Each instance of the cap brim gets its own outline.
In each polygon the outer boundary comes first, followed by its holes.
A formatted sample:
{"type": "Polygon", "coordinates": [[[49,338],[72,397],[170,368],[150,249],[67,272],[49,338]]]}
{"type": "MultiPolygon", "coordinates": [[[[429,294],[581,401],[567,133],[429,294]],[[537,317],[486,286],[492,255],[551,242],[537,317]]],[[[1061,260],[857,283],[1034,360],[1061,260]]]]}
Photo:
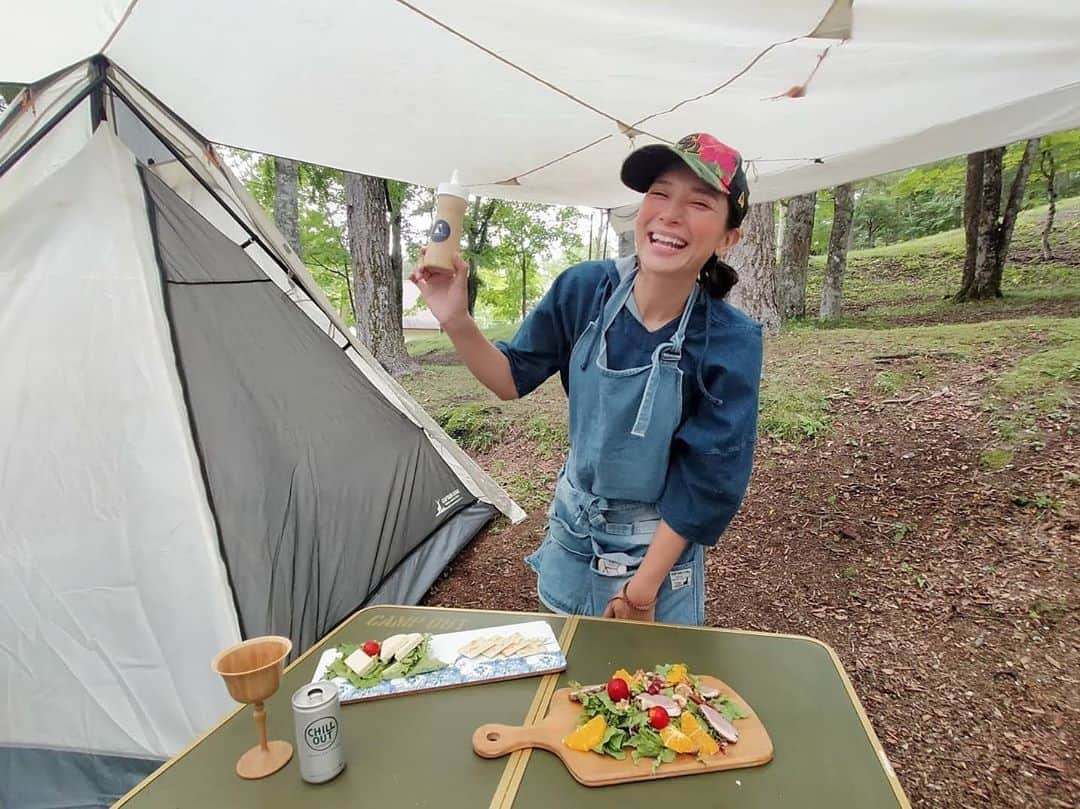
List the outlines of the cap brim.
{"type": "Polygon", "coordinates": [[[703,173],[701,167],[688,160],[679,152],[664,144],[650,144],[634,151],[623,162],[620,175],[622,182],[631,189],[641,193],[646,193],[657,177],[672,166],[680,164],[687,166],[708,185],[726,195],[728,191],[717,184],[716,178],[703,173]]]}

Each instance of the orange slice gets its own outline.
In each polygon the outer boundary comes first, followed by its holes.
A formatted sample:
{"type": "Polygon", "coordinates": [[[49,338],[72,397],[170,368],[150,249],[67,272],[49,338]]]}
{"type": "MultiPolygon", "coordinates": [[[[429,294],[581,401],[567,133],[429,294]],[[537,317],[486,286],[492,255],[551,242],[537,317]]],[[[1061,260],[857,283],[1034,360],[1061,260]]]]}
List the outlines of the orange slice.
{"type": "Polygon", "coordinates": [[[669,725],[660,730],[660,736],[666,747],[673,750],[678,753],[693,753],[697,751],[697,746],[693,740],[685,733],[673,725],[669,725]]]}
{"type": "Polygon", "coordinates": [[[674,664],[666,676],[667,682],[672,685],[676,685],[686,679],[688,672],[687,666],[683,664],[674,664]]]}
{"type": "Polygon", "coordinates": [[[636,677],[632,675],[624,669],[620,669],[612,675],[612,679],[622,679],[629,685],[640,685],[636,677]]]}
{"type": "Polygon", "coordinates": [[[607,728],[607,724],[604,716],[598,714],[582,726],[567,736],[562,740],[564,745],[575,751],[587,752],[602,742],[607,728]]]}
{"type": "Polygon", "coordinates": [[[716,741],[693,715],[685,711],[681,716],[681,729],[696,746],[699,753],[703,756],[712,756],[719,752],[720,748],[716,741]]]}

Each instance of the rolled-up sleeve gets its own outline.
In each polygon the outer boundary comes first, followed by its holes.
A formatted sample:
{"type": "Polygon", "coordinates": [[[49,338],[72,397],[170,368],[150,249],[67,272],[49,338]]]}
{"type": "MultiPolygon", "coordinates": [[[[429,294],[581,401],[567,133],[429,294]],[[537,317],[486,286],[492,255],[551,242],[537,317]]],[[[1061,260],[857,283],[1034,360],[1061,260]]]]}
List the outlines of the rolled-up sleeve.
{"type": "Polygon", "coordinates": [[[681,424],[674,437],[665,487],[657,506],[661,516],[668,525],[687,540],[707,546],[715,545],[740,507],[750,478],[757,430],[757,417],[762,360],[762,338],[760,330],[746,328],[734,330],[710,350],[711,359],[701,377],[703,387],[697,407],[681,424]]]}

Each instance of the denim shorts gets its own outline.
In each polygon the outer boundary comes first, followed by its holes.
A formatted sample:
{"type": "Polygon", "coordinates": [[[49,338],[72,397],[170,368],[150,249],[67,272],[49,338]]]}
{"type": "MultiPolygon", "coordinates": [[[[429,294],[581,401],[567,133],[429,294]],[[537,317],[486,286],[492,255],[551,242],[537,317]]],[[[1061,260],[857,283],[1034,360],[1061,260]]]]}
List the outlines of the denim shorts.
{"type": "MultiPolygon", "coordinates": [[[[548,517],[548,531],[540,548],[525,560],[538,575],[538,594],[544,605],[555,612],[566,614],[601,615],[609,601],[635,573],[649,547],[660,518],[653,504],[598,498],[571,485],[564,471],[559,477],[548,517]]],[[[688,625],[704,624],[704,546],[690,542],[665,579],[658,594],[656,621],[688,625]]]]}

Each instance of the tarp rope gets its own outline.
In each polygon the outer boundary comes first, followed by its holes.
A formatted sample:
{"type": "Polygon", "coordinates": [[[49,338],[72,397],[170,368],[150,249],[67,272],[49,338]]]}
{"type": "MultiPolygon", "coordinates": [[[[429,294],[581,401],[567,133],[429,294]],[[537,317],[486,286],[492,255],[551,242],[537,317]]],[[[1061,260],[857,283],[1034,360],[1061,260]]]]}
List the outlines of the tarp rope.
{"type": "MultiPolygon", "coordinates": [[[[812,37],[832,10],[832,5],[810,33],[771,43],[761,50],[741,69],[710,90],[692,97],[681,100],[667,109],[653,113],[631,124],[627,124],[608,112],[600,109],[550,81],[519,65],[406,0],[394,0],[399,4],[514,70],[579,105],[614,123],[632,142],[637,135],[646,135],[660,142],[671,144],[669,140],[650,132],[640,129],[640,125],[655,118],[669,114],[683,106],[713,95],[728,87],[747,73],[771,51],[781,46],[812,37]]],[[[550,160],[538,166],[510,177],[478,185],[519,185],[521,179],[558,163],[611,139],[615,135],[609,134],[550,160]]],[[[801,85],[796,85],[790,90],[778,97],[787,96],[800,87],[803,91],[817,70],[828,51],[827,48],[818,58],[810,77],[801,85]]],[[[800,162],[822,162],[820,156],[791,159],[800,162]]]]}

